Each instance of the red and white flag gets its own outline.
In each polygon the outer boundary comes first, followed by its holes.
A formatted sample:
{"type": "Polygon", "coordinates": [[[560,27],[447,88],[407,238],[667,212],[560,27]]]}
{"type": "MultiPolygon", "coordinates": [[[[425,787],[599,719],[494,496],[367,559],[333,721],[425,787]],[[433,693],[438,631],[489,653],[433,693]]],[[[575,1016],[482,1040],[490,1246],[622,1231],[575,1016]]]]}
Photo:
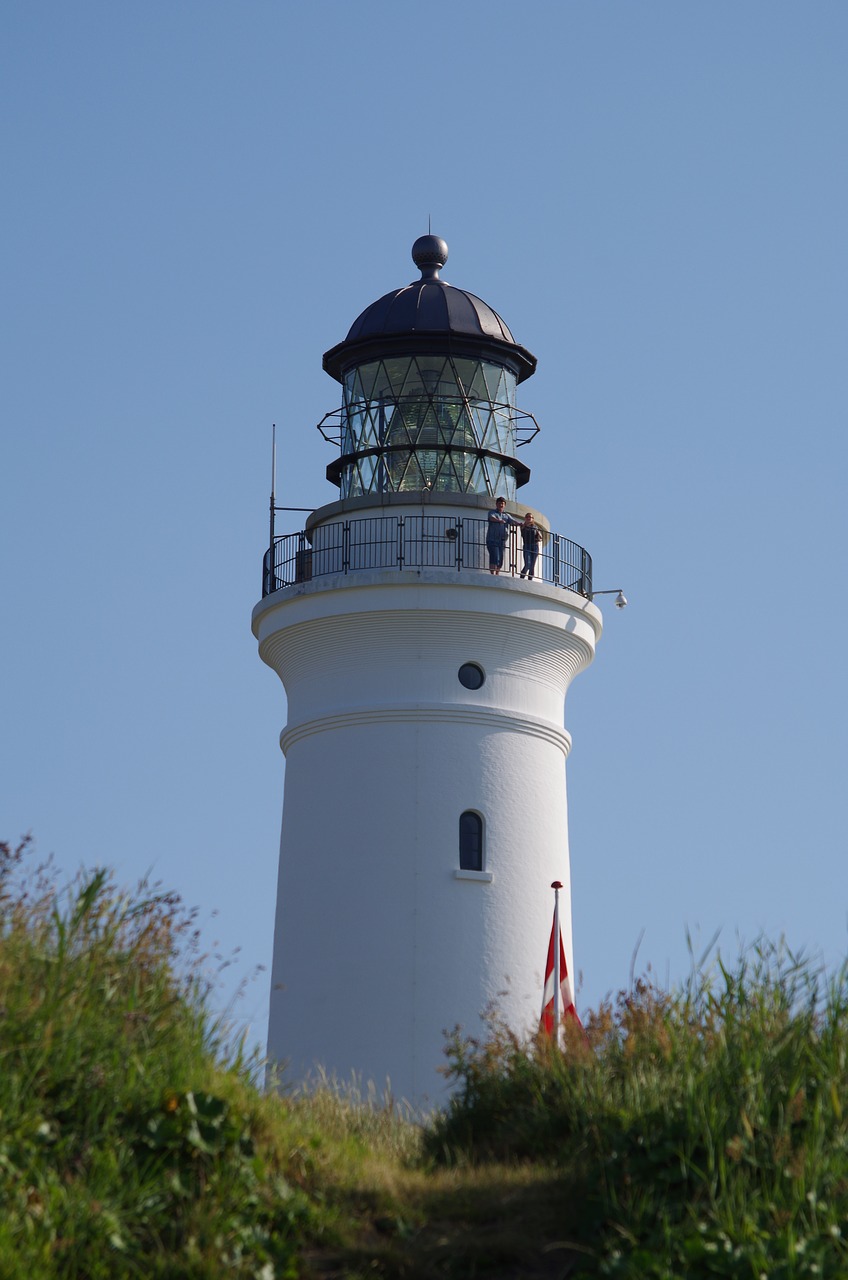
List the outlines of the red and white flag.
{"type": "Polygon", "coordinates": [[[540,1030],[549,1036],[556,1038],[559,1025],[564,1018],[572,1018],[582,1027],[575,1005],[569,978],[559,922],[558,901],[558,890],[563,886],[558,882],[554,882],[555,896],[554,918],[548,947],[540,1024],[540,1030]],[[559,953],[557,957],[557,943],[559,953]]]}

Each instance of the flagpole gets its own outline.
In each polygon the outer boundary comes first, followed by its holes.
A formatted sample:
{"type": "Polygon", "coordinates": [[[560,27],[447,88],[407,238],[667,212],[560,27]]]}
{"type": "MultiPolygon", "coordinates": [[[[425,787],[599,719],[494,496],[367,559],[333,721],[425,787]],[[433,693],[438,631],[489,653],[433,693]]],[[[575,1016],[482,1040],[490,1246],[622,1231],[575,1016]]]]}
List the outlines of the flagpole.
{"type": "Polygon", "coordinates": [[[561,982],[560,959],[559,894],[559,890],[563,887],[561,882],[555,881],[551,885],[555,893],[554,922],[554,992],[553,1029],[555,1043],[559,1042],[561,982]]]}

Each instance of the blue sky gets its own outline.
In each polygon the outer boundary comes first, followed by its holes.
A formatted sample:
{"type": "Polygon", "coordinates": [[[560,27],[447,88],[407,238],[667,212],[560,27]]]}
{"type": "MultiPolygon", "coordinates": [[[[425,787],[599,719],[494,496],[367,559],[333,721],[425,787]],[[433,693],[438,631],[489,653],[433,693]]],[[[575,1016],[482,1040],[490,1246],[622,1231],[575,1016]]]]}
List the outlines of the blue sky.
{"type": "MultiPolygon", "coordinates": [[[[485,298],[540,361],[520,400],[543,428],[524,456],[533,470],[526,500],[593,554],[597,586],[623,587],[632,603],[622,615],[610,608],[595,665],[574,684],[567,709],[575,945],[583,1008],[627,982],[634,946],[664,982],[687,974],[686,929],[732,953],[763,931],[834,965],[846,954],[845,746],[846,346],[848,339],[848,9],[843,3],[429,3],[86,3],[7,0],[0,13],[0,88],[3,197],[0,566],[4,657],[0,687],[0,837],[31,831],[64,870],[108,862],[127,883],[150,870],[198,909],[209,949],[240,952],[239,977],[270,961],[283,767],[277,740],[286,709],[277,678],[259,662],[249,627],[267,534],[271,422],[279,424],[279,502],[312,507],[334,498],[323,471],[332,454],[313,426],[340,399],[320,360],[370,300],[418,276],[408,251],[428,222],[451,246],[444,278],[485,298]]],[[[255,1040],[263,1039],[268,973],[253,980],[237,1009],[255,1040]]]]}

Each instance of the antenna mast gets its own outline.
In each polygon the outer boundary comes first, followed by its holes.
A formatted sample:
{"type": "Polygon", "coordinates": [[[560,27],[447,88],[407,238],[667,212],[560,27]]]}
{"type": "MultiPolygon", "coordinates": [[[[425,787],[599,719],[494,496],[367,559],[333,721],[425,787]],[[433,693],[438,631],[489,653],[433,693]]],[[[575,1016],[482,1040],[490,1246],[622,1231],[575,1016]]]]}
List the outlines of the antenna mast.
{"type": "Polygon", "coordinates": [[[269,540],[270,554],[269,567],[273,573],[274,548],[275,534],[275,498],[276,476],[276,426],[272,423],[272,469],[271,484],[270,507],[270,542],[269,540]]]}

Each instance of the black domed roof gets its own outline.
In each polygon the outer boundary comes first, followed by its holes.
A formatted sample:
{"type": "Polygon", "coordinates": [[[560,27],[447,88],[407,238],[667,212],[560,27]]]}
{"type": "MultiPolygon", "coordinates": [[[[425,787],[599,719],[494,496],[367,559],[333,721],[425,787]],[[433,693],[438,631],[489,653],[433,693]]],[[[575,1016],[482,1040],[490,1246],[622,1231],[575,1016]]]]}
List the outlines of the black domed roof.
{"type": "Polygon", "coordinates": [[[529,351],[517,344],[507,325],[494,309],[477,296],[443,281],[438,274],[448,257],[448,246],[442,238],[427,234],[413,244],[412,257],[421,270],[421,279],[384,295],[365,309],[350,327],[346,339],[324,355],[325,371],[340,381],[346,368],[376,356],[407,352],[431,351],[448,345],[451,351],[496,358],[512,366],[520,382],[535,371],[536,361],[529,351]]]}

